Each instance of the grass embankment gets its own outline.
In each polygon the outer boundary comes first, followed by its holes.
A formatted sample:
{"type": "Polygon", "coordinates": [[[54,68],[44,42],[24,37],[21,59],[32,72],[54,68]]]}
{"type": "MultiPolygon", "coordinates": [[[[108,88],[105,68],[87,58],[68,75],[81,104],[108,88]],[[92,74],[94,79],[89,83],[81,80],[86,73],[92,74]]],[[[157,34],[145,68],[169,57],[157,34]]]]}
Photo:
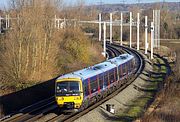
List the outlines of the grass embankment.
{"type": "Polygon", "coordinates": [[[179,47],[180,45],[176,44],[172,44],[168,42],[168,43],[163,44],[165,45],[172,49],[176,51],[176,61],[174,65],[174,63],[170,63],[171,69],[173,70],[173,74],[166,79],[164,87],[158,95],[155,101],[151,106],[155,106],[153,110],[150,112],[146,112],[144,116],[141,119],[142,122],[179,122],[180,118],[180,74],[179,76],[180,72],[180,51],[179,47]]]}
{"type": "Polygon", "coordinates": [[[153,67],[153,71],[150,76],[149,79],[149,81],[147,81],[146,80],[147,84],[145,82],[145,86],[142,87],[144,87],[142,92],[144,93],[136,99],[127,104],[131,106],[124,112],[118,115],[121,119],[122,117],[125,118],[121,121],[131,121],[136,119],[140,117],[146,110],[149,105],[153,100],[156,94],[160,87],[160,84],[163,82],[165,74],[166,74],[166,70],[167,70],[164,62],[161,58],[157,58],[157,57],[153,60],[154,64],[153,67]]]}

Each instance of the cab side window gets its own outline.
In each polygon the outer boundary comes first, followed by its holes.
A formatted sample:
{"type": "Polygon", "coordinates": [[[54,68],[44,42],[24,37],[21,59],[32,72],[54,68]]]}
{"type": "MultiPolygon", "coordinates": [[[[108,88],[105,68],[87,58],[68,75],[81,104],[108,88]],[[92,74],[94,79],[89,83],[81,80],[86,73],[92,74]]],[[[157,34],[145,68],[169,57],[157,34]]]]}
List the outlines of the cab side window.
{"type": "Polygon", "coordinates": [[[84,95],[87,96],[89,95],[88,88],[88,80],[84,81],[86,82],[83,82],[83,87],[84,95]]]}

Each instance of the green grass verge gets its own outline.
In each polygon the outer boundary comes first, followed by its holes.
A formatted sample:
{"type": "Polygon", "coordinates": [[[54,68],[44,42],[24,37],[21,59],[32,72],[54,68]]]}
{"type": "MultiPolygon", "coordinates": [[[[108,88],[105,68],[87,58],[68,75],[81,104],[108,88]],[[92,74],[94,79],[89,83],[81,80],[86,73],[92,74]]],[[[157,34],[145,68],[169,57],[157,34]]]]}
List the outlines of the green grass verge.
{"type": "Polygon", "coordinates": [[[123,120],[120,120],[120,122],[122,121],[126,121],[124,122],[128,121],[138,118],[145,110],[146,106],[148,102],[148,101],[152,99],[152,93],[147,93],[149,94],[145,95],[144,96],[137,99],[131,103],[131,107],[124,112],[123,113],[119,113],[117,116],[120,118],[127,118],[123,120]]]}
{"type": "Polygon", "coordinates": [[[158,58],[157,57],[154,61],[154,64],[159,64],[153,66],[153,72],[157,73],[156,74],[152,74],[150,80],[150,82],[146,87],[147,92],[143,93],[145,94],[143,95],[130,103],[126,103],[130,105],[130,107],[123,112],[118,113],[117,116],[121,119],[117,122],[129,122],[134,120],[142,115],[145,111],[149,102],[153,100],[151,99],[154,99],[154,96],[158,88],[159,83],[163,82],[163,77],[166,73],[167,69],[165,65],[165,63],[162,59],[158,58]]]}

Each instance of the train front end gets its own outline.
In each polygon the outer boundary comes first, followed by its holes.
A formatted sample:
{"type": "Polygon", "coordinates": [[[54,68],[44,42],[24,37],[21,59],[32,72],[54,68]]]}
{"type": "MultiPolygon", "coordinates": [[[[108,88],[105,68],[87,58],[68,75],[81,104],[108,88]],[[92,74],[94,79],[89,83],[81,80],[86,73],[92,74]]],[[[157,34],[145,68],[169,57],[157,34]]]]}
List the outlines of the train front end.
{"type": "Polygon", "coordinates": [[[71,112],[76,111],[80,108],[83,100],[83,94],[82,81],[80,79],[76,78],[62,78],[64,79],[60,79],[58,80],[57,78],[55,88],[56,89],[55,92],[56,101],[59,107],[63,109],[62,110],[71,112]]]}

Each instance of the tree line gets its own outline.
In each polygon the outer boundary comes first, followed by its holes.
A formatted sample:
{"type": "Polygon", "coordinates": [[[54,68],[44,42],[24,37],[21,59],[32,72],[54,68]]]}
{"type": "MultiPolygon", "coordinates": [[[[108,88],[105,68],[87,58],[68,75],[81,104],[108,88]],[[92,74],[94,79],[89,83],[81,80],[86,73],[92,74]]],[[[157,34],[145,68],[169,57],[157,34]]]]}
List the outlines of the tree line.
{"type": "MultiPolygon", "coordinates": [[[[1,93],[5,90],[12,92],[28,87],[32,85],[55,77],[61,74],[65,73],[85,67],[89,66],[95,63],[102,61],[103,57],[99,56],[101,48],[100,44],[92,43],[89,38],[84,35],[84,33],[79,26],[71,26],[67,28],[57,30],[54,26],[54,21],[53,19],[55,15],[63,18],[67,16],[72,19],[78,19],[82,18],[86,14],[83,10],[83,1],[77,1],[78,5],[77,7],[63,8],[64,4],[62,0],[12,0],[11,3],[11,9],[8,11],[11,17],[18,18],[11,22],[12,28],[8,30],[5,34],[0,36],[0,71],[1,93]]],[[[88,18],[92,17],[89,13],[88,18]]]]}

